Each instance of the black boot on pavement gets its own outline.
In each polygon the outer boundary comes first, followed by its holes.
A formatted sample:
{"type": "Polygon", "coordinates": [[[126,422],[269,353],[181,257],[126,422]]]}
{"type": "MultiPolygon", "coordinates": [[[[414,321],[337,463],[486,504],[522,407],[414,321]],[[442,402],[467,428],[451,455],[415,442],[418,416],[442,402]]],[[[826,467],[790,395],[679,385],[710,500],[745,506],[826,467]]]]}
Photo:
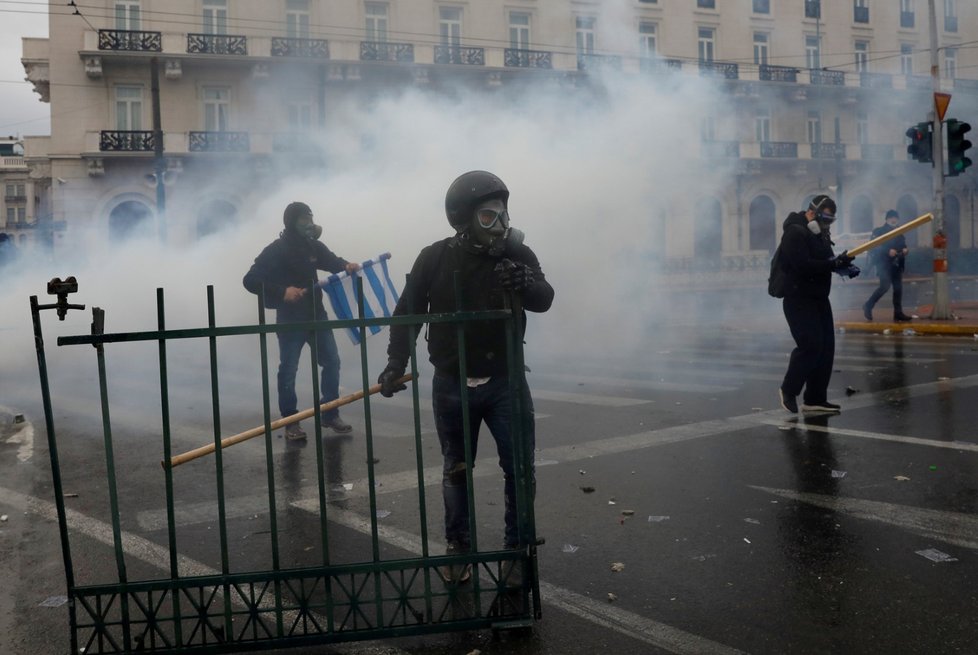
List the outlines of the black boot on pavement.
{"type": "Polygon", "coordinates": [[[345,422],[338,416],[331,418],[322,417],[321,423],[323,428],[327,428],[338,434],[345,434],[351,432],[353,428],[351,425],[345,422]]]}
{"type": "Polygon", "coordinates": [[[870,322],[874,321],[873,320],[872,313],[872,308],[868,304],[864,304],[863,309],[863,314],[866,320],[870,322]]]}

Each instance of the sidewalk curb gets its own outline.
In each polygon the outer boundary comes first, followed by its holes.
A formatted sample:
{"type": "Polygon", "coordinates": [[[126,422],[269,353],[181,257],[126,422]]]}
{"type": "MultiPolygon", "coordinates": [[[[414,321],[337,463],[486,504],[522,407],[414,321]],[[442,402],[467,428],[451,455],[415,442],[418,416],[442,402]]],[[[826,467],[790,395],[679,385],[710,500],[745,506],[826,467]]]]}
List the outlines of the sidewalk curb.
{"type": "Polygon", "coordinates": [[[836,329],[843,329],[848,332],[856,332],[881,333],[888,328],[894,335],[901,335],[905,329],[910,329],[919,334],[931,334],[961,336],[969,336],[974,335],[978,338],[978,324],[970,323],[937,324],[939,323],[910,321],[904,322],[870,322],[866,321],[860,322],[841,321],[836,323],[836,329]]]}

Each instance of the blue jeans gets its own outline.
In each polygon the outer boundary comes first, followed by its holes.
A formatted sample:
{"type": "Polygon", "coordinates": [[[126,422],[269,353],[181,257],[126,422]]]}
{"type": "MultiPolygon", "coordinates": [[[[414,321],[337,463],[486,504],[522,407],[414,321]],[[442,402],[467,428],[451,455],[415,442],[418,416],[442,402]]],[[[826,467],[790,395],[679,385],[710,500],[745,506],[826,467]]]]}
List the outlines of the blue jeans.
{"type": "MultiPolygon", "coordinates": [[[[437,431],[443,456],[443,494],[445,509],[445,540],[468,548],[470,541],[468,498],[464,438],[459,379],[436,374],[433,379],[433,407],[437,431]]],[[[496,376],[480,386],[467,388],[472,461],[476,459],[479,429],[483,420],[494,438],[504,478],[505,524],[504,547],[522,546],[518,526],[516,496],[515,459],[517,453],[512,430],[512,405],[508,377],[496,376]]],[[[530,477],[531,489],[535,489],[535,477],[532,454],[535,448],[535,431],[533,421],[533,407],[528,388],[524,382],[524,404],[530,416],[525,437],[530,455],[527,472],[530,477]]],[[[532,496],[523,502],[534,502],[532,496]]]]}
{"type": "MultiPolygon", "coordinates": [[[[290,331],[277,333],[280,355],[280,361],[277,379],[280,416],[286,417],[298,412],[295,382],[301,353],[304,345],[311,344],[315,336],[318,352],[318,365],[322,367],[320,385],[321,403],[330,402],[338,397],[340,362],[336,343],[331,330],[314,331],[290,331]]],[[[338,408],[323,414],[323,420],[329,420],[338,416],[338,408]]]]}

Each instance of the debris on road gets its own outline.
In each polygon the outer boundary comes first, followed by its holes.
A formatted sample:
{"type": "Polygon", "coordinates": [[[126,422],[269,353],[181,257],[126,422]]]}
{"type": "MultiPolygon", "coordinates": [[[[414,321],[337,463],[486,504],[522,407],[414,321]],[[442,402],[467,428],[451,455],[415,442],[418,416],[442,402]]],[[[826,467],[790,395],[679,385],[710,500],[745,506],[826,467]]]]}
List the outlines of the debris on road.
{"type": "Polygon", "coordinates": [[[847,472],[845,471],[831,470],[831,477],[834,478],[840,478],[840,479],[845,477],[847,472]]]}
{"type": "Polygon", "coordinates": [[[624,509],[620,511],[623,516],[632,516],[636,513],[635,512],[634,510],[627,509],[624,509]]]}
{"type": "Polygon", "coordinates": [[[751,518],[745,518],[744,521],[751,524],[760,525],[761,522],[759,520],[751,518]]]}
{"type": "Polygon", "coordinates": [[[901,475],[896,475],[898,476],[894,476],[894,479],[898,481],[909,481],[910,479],[909,477],[901,475]]]}
{"type": "Polygon", "coordinates": [[[5,515],[0,515],[0,522],[7,522],[9,517],[7,516],[9,515],[3,514],[5,515]]]}
{"type": "Polygon", "coordinates": [[[66,596],[51,596],[43,601],[37,606],[42,607],[59,607],[67,603],[68,600],[66,596]]]}
{"type": "Polygon", "coordinates": [[[849,396],[853,395],[860,392],[860,390],[855,388],[851,386],[847,386],[845,390],[846,395],[849,396]]]}
{"type": "Polygon", "coordinates": [[[610,602],[614,602],[618,599],[617,595],[611,592],[608,592],[607,597],[608,601],[610,602]]]}
{"type": "Polygon", "coordinates": [[[579,548],[578,546],[570,544],[564,544],[562,548],[562,552],[567,553],[575,553],[579,548]]]}
{"type": "Polygon", "coordinates": [[[579,488],[585,493],[593,493],[595,490],[595,488],[590,486],[583,486],[579,488]]]}
{"type": "Polygon", "coordinates": [[[670,516],[661,516],[651,515],[647,518],[649,523],[653,523],[662,522],[670,519],[670,516]]]}
{"type": "Polygon", "coordinates": [[[915,553],[927,559],[936,563],[946,563],[959,561],[958,559],[953,557],[948,554],[933,548],[923,550],[915,551],[915,553]]]}
{"type": "Polygon", "coordinates": [[[620,562],[616,562],[611,564],[611,572],[616,573],[623,571],[625,567],[624,563],[620,562]]]}

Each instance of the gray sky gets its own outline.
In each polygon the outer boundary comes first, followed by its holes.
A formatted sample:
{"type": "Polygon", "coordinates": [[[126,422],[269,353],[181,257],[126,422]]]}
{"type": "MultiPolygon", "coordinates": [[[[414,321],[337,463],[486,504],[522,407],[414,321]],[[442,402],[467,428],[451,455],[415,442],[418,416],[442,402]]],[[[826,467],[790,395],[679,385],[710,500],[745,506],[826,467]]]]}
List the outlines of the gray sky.
{"type": "Polygon", "coordinates": [[[49,105],[41,102],[38,95],[33,92],[32,85],[24,80],[25,72],[21,63],[22,51],[21,37],[44,37],[48,35],[47,0],[0,0],[0,136],[46,135],[50,133],[49,105]]]}

